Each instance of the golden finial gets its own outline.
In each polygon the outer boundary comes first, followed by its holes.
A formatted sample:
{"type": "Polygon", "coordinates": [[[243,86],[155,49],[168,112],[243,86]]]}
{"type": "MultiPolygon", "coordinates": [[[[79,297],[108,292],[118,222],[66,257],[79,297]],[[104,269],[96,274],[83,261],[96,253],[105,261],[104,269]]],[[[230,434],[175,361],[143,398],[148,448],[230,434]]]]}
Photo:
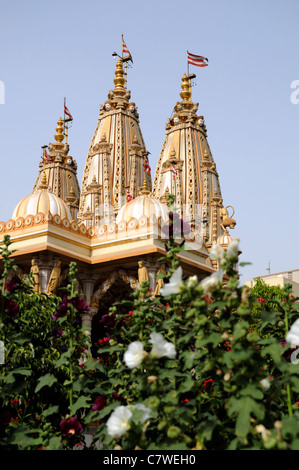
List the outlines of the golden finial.
{"type": "Polygon", "coordinates": [[[184,102],[185,101],[190,101],[191,97],[191,91],[190,82],[186,72],[182,78],[182,82],[181,87],[183,91],[180,94],[180,95],[184,102]]]}
{"type": "Polygon", "coordinates": [[[57,132],[54,136],[55,140],[58,142],[62,142],[64,139],[63,129],[64,131],[63,122],[63,121],[61,117],[60,117],[57,123],[56,132],[57,132]]]}
{"type": "Polygon", "coordinates": [[[146,195],[150,194],[150,191],[148,189],[147,182],[145,178],[144,179],[143,185],[140,191],[139,192],[140,195],[146,195]]]}
{"type": "Polygon", "coordinates": [[[133,144],[138,144],[138,139],[136,133],[133,138],[133,144]]]}
{"type": "Polygon", "coordinates": [[[117,92],[117,94],[124,94],[126,93],[125,84],[124,72],[123,68],[123,64],[121,59],[119,59],[116,64],[115,77],[114,81],[115,87],[114,92],[117,92]]]}

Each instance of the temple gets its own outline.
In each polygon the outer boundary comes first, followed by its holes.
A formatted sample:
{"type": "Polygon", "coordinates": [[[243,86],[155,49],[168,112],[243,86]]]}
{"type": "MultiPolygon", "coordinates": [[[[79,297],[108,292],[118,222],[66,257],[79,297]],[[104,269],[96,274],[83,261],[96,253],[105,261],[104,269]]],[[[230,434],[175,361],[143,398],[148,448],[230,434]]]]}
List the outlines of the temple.
{"type": "Polygon", "coordinates": [[[172,116],[166,123],[165,135],[153,180],[151,175],[149,155],[141,132],[137,107],[131,99],[131,92],[127,90],[124,68],[124,62],[121,58],[117,61],[113,89],[108,92],[107,100],[100,107],[99,116],[87,154],[81,186],[78,182],[76,161],[69,155],[70,148],[66,140],[64,119],[58,119],[54,140],[42,155],[32,193],[24,197],[15,208],[10,220],[0,223],[0,244],[5,234],[9,234],[15,250],[14,256],[19,271],[10,275],[20,277],[32,272],[36,281],[35,290],[51,295],[59,295],[61,287],[67,286],[69,263],[75,260],[78,270],[78,290],[90,305],[90,310],[82,320],[93,330],[114,301],[126,298],[138,287],[143,279],[148,279],[153,295],[159,295],[158,271],[165,268],[159,259],[166,254],[167,230],[169,219],[168,195],[172,193],[178,215],[190,226],[190,231],[179,236],[177,242],[185,241],[185,250],[179,254],[184,275],[197,275],[199,280],[218,270],[217,262],[210,260],[209,255],[212,246],[217,243],[225,248],[232,239],[228,229],[235,226],[233,206],[224,206],[217,169],[207,138],[207,129],[203,116],[197,114],[199,104],[193,102],[190,77],[185,74],[182,78],[180,100],[175,104],[172,116]]]}

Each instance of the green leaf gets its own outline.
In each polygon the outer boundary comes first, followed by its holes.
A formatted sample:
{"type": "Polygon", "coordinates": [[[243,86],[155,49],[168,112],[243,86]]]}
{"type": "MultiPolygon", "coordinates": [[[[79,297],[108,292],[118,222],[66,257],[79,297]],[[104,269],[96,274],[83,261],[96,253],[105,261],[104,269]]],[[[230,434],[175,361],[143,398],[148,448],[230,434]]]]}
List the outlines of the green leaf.
{"type": "Polygon", "coordinates": [[[74,348],[70,348],[65,352],[63,353],[57,361],[55,361],[55,366],[56,368],[60,368],[62,365],[69,364],[71,356],[73,355],[73,352],[74,348]]]}
{"type": "Polygon", "coordinates": [[[194,383],[195,383],[192,377],[190,375],[182,384],[180,387],[180,391],[181,393],[185,393],[189,391],[194,387],[194,383]]]}
{"type": "Polygon", "coordinates": [[[15,379],[14,375],[20,375],[29,376],[31,375],[31,371],[27,369],[19,368],[18,368],[11,371],[6,375],[5,380],[6,383],[12,383],[16,380],[15,379]]]}
{"type": "Polygon", "coordinates": [[[228,413],[230,417],[237,414],[236,425],[236,435],[239,437],[246,437],[249,431],[250,427],[250,419],[252,414],[259,419],[263,419],[264,415],[264,412],[262,404],[257,402],[249,396],[246,396],[239,399],[232,397],[229,402],[229,406],[228,413]]]}
{"type": "Polygon", "coordinates": [[[55,406],[52,406],[44,410],[43,409],[42,415],[46,417],[50,416],[51,415],[59,412],[59,406],[57,405],[53,405],[55,406]]]}
{"type": "Polygon", "coordinates": [[[60,450],[61,448],[61,437],[53,436],[49,439],[47,446],[46,444],[44,447],[44,449],[47,450],[60,450]]]}
{"type": "Polygon", "coordinates": [[[10,444],[15,445],[17,445],[19,449],[27,449],[33,446],[37,446],[42,444],[43,440],[41,436],[39,436],[40,430],[38,429],[27,429],[24,427],[20,427],[16,429],[15,429],[10,436],[10,444]]]}
{"type": "Polygon", "coordinates": [[[239,321],[235,326],[233,332],[233,337],[235,341],[241,338],[247,334],[248,332],[249,325],[247,321],[239,321]]]}
{"type": "Polygon", "coordinates": [[[269,344],[271,345],[265,347],[261,352],[261,356],[264,357],[268,355],[270,355],[273,360],[276,364],[280,363],[282,360],[282,349],[281,345],[275,342],[276,343],[269,344]]]}
{"type": "Polygon", "coordinates": [[[240,394],[243,396],[249,395],[250,396],[253,398],[258,399],[263,399],[263,392],[259,389],[253,384],[249,384],[242,390],[241,390],[240,394]]]}
{"type": "Polygon", "coordinates": [[[38,384],[35,389],[35,393],[36,393],[44,387],[46,386],[50,387],[55,383],[57,382],[57,378],[51,374],[46,374],[38,379],[38,384]]]}
{"type": "Polygon", "coordinates": [[[184,363],[185,363],[184,369],[191,369],[193,366],[194,361],[195,357],[195,353],[189,351],[185,351],[183,354],[184,363]]]}
{"type": "Polygon", "coordinates": [[[90,397],[80,396],[75,403],[71,406],[70,407],[70,414],[73,415],[77,412],[78,409],[83,408],[89,408],[90,406],[90,397]]]}

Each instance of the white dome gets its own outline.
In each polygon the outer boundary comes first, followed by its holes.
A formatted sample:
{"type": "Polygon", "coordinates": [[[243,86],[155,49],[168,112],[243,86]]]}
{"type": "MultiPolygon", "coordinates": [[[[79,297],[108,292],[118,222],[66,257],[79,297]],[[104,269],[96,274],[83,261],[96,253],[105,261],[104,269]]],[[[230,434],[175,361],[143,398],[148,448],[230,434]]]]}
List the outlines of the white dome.
{"type": "Polygon", "coordinates": [[[13,212],[12,219],[16,220],[17,218],[22,217],[24,218],[28,215],[36,215],[37,213],[41,213],[45,214],[49,212],[53,215],[58,214],[62,218],[67,217],[70,221],[72,217],[69,209],[63,200],[51,192],[47,190],[42,189],[38,190],[27,196],[18,203],[13,212]]]}
{"type": "Polygon", "coordinates": [[[146,215],[149,219],[153,214],[158,220],[159,216],[164,221],[168,220],[168,206],[151,197],[147,195],[141,195],[132,200],[124,205],[120,210],[116,218],[116,224],[123,220],[129,222],[132,218],[139,219],[140,217],[146,215]]]}

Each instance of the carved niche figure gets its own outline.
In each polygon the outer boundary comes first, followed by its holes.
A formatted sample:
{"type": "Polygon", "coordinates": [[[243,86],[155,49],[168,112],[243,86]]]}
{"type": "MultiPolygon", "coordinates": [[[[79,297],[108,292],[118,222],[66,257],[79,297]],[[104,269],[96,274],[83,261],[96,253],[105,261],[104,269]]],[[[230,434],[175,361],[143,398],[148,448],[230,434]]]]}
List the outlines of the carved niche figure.
{"type": "Polygon", "coordinates": [[[232,218],[235,212],[233,207],[231,206],[227,206],[224,208],[223,206],[220,210],[220,216],[222,220],[221,226],[225,233],[228,233],[227,227],[234,229],[236,224],[236,221],[232,218]],[[233,212],[232,212],[231,216],[229,216],[228,209],[229,208],[231,208],[233,212]]]}
{"type": "Polygon", "coordinates": [[[140,287],[143,281],[148,281],[149,283],[149,277],[147,268],[144,265],[143,261],[139,261],[138,264],[139,267],[138,272],[138,280],[140,287]]]}
{"type": "Polygon", "coordinates": [[[55,262],[57,263],[56,264],[51,273],[46,292],[48,296],[49,295],[55,295],[57,288],[59,284],[59,280],[61,272],[61,261],[59,260],[55,262]]]}
{"type": "Polygon", "coordinates": [[[39,276],[39,268],[37,264],[35,259],[32,259],[30,272],[33,276],[34,282],[33,291],[40,294],[41,292],[41,288],[39,276]]]}
{"type": "Polygon", "coordinates": [[[166,270],[165,265],[164,263],[161,268],[160,268],[157,273],[156,284],[157,282],[154,294],[154,297],[158,295],[160,295],[160,289],[164,287],[164,278],[159,278],[159,274],[166,274],[166,270]]]}

